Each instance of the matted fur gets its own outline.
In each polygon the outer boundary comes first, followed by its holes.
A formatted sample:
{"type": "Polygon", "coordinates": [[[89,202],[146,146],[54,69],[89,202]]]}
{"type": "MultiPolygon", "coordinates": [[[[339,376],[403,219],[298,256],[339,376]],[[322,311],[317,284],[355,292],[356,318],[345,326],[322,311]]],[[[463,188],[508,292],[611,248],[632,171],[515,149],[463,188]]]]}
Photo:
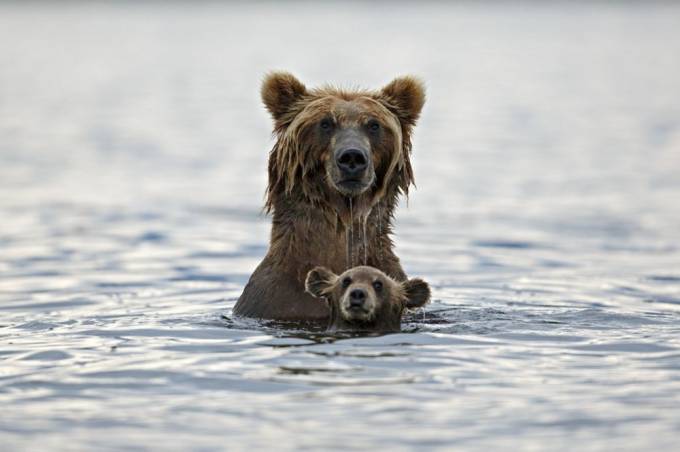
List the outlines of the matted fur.
{"type": "Polygon", "coordinates": [[[418,80],[412,77],[398,78],[379,91],[349,91],[331,86],[308,90],[288,73],[272,73],[265,79],[262,90],[263,100],[275,119],[276,142],[270,154],[269,173],[269,182],[266,194],[266,211],[273,211],[276,197],[283,193],[290,194],[298,190],[311,202],[323,207],[331,203],[316,183],[314,170],[321,160],[318,154],[314,141],[309,140],[305,133],[319,121],[332,113],[330,103],[335,99],[361,102],[371,105],[370,113],[389,127],[395,138],[389,164],[378,173],[376,186],[372,191],[369,205],[384,197],[392,184],[398,188],[399,192],[408,195],[409,187],[415,183],[410,157],[412,149],[411,132],[419,116],[425,100],[424,88],[418,80]],[[286,110],[275,104],[283,99],[292,103],[286,110]],[[283,89],[285,96],[274,94],[277,89],[283,89]]]}

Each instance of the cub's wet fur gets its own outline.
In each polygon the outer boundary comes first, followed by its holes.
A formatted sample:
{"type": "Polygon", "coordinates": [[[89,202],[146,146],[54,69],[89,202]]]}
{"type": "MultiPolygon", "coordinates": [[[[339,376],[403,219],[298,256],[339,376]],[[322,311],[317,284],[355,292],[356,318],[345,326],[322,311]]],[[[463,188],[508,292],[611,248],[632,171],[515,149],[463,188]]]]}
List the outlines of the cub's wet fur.
{"type": "Polygon", "coordinates": [[[378,269],[367,266],[359,266],[350,269],[338,276],[325,267],[316,267],[307,274],[305,285],[307,291],[314,296],[327,300],[330,310],[329,331],[348,331],[393,332],[400,331],[403,310],[424,306],[430,300],[430,288],[426,282],[418,278],[397,282],[378,269]]]}

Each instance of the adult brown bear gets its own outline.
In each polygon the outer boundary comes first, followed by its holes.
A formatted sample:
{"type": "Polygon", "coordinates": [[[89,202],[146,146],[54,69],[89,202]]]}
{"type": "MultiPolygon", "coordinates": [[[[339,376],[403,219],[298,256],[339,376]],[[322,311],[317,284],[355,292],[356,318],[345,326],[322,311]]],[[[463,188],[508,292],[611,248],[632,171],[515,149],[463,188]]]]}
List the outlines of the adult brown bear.
{"type": "Polygon", "coordinates": [[[411,77],[397,78],[378,91],[344,90],[331,87],[308,89],[290,73],[276,72],[265,77],[261,92],[263,102],[273,117],[276,142],[269,156],[266,210],[273,215],[269,251],[252,275],[234,309],[234,315],[278,320],[327,321],[329,308],[305,291],[305,279],[309,270],[317,266],[324,266],[338,274],[357,264],[374,266],[398,281],[404,281],[406,276],[393,250],[391,221],[400,193],[406,194],[414,179],[410,162],[411,134],[425,101],[425,91],[421,82],[411,77]]]}

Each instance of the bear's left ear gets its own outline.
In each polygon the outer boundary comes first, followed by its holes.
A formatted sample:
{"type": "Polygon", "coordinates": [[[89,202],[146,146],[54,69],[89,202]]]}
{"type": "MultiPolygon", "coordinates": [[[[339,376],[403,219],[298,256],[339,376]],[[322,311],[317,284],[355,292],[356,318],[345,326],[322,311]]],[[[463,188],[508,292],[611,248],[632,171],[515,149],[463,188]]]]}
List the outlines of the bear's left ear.
{"type": "Polygon", "coordinates": [[[425,305],[430,299],[431,292],[428,283],[419,278],[413,278],[402,283],[405,293],[405,306],[410,309],[421,307],[425,305]]]}
{"type": "Polygon", "coordinates": [[[386,104],[387,108],[394,112],[402,123],[408,126],[413,126],[419,117],[425,102],[425,88],[423,82],[416,78],[411,76],[403,76],[395,79],[387,85],[379,92],[379,98],[386,104]]]}
{"type": "Polygon", "coordinates": [[[332,287],[337,277],[332,271],[324,267],[316,267],[308,272],[305,283],[305,288],[308,293],[320,298],[325,297],[328,293],[328,289],[332,287]]]}
{"type": "Polygon", "coordinates": [[[301,83],[298,79],[288,72],[272,72],[267,74],[262,84],[261,91],[261,96],[264,104],[278,125],[283,116],[292,111],[294,104],[302,98],[307,92],[305,85],[301,83]]]}

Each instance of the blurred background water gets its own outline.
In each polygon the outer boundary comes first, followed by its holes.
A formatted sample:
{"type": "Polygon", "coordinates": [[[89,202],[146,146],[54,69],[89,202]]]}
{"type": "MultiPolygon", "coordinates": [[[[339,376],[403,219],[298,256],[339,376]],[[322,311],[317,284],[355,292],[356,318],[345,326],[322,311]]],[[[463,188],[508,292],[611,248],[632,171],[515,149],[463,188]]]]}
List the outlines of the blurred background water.
{"type": "Polygon", "coordinates": [[[0,4],[0,450],[185,449],[357,449],[670,450],[680,439],[680,5],[668,2],[464,2],[460,3],[258,2],[4,2],[0,4]],[[418,188],[397,212],[396,245],[407,272],[428,279],[435,298],[427,310],[408,317],[403,333],[374,337],[340,338],[232,319],[230,311],[249,275],[266,251],[270,221],[261,213],[271,126],[257,94],[263,73],[273,69],[288,69],[311,86],[328,82],[377,88],[397,75],[413,73],[427,81],[429,98],[415,136],[414,163],[418,188]]]}

